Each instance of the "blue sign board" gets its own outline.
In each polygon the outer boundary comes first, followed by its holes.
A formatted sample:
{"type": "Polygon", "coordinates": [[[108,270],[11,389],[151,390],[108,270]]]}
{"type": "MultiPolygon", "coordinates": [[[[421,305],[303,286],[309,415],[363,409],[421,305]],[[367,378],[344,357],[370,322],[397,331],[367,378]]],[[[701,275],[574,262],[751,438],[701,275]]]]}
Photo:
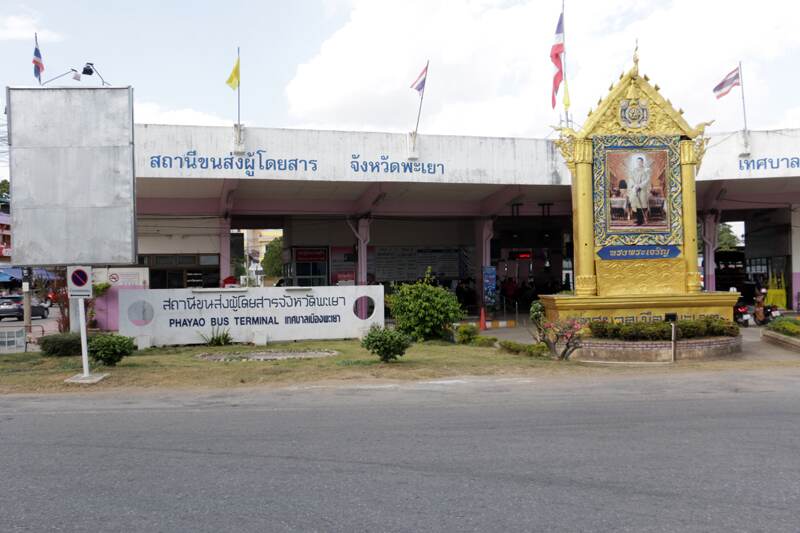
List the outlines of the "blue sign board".
{"type": "Polygon", "coordinates": [[[496,267],[492,266],[484,266],[482,272],[483,302],[484,306],[489,307],[496,305],[497,301],[497,278],[496,267]]]}
{"type": "Polygon", "coordinates": [[[597,253],[600,258],[606,260],[628,260],[651,259],[666,259],[678,257],[680,253],[679,247],[674,245],[643,245],[639,246],[631,245],[614,245],[602,247],[597,253]]]}

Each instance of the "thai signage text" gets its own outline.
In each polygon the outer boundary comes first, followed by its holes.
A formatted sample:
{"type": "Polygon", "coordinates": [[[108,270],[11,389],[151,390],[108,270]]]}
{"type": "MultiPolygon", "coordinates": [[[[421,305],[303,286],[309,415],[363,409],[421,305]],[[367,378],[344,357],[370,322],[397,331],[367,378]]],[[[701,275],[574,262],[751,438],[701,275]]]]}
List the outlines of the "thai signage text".
{"type": "Polygon", "coordinates": [[[227,330],[236,342],[253,342],[259,336],[265,341],[349,338],[362,337],[373,324],[383,325],[384,317],[383,286],[348,286],[344,287],[302,287],[204,290],[191,289],[139,290],[121,291],[119,295],[120,333],[131,337],[149,336],[156,345],[203,343],[206,337],[227,330]],[[356,315],[356,300],[364,296],[372,300],[374,307],[372,314],[363,320],[356,315]]]}

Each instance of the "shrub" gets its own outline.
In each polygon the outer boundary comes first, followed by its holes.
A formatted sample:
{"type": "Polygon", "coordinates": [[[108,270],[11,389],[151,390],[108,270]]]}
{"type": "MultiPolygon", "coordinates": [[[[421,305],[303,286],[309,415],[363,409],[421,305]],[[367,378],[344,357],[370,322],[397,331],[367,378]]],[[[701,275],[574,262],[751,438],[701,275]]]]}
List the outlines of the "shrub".
{"type": "Polygon", "coordinates": [[[774,320],[767,325],[767,329],[775,332],[781,334],[793,337],[800,337],[800,321],[786,317],[781,317],[774,320]]]}
{"type": "Polygon", "coordinates": [[[61,333],[44,336],[39,339],[39,344],[43,355],[56,357],[67,356],[81,355],[81,335],[74,333],[61,333]]]}
{"type": "Polygon", "coordinates": [[[207,336],[201,333],[200,335],[208,346],[224,346],[232,344],[233,340],[228,329],[223,330],[219,327],[212,327],[212,332],[210,336],[207,336]]]}
{"type": "Polygon", "coordinates": [[[524,354],[532,357],[551,358],[549,349],[547,345],[543,343],[531,344],[526,344],[505,340],[499,341],[500,348],[504,351],[515,354],[524,354]]]}
{"type": "Polygon", "coordinates": [[[676,323],[677,327],[677,335],[679,339],[684,339],[699,338],[708,336],[708,329],[705,321],[697,320],[680,320],[676,323]]]}
{"type": "Polygon", "coordinates": [[[455,333],[455,342],[459,344],[468,344],[472,343],[475,338],[479,336],[479,331],[478,327],[473,324],[462,324],[457,327],[455,333]]]}
{"type": "Polygon", "coordinates": [[[551,357],[550,351],[547,345],[543,343],[536,343],[538,344],[525,345],[525,352],[528,356],[540,358],[545,358],[550,359],[551,357]]]}
{"type": "Polygon", "coordinates": [[[424,340],[438,338],[447,338],[452,328],[452,324],[462,318],[462,311],[455,295],[441,287],[434,286],[429,268],[424,278],[416,283],[396,286],[393,294],[387,296],[386,301],[395,320],[396,328],[416,340],[424,340]]]}
{"type": "MultiPolygon", "coordinates": [[[[589,326],[593,337],[600,338],[619,339],[629,341],[667,341],[671,340],[671,324],[667,322],[640,322],[625,324],[620,324],[605,322],[593,322],[589,326]]],[[[717,318],[705,317],[698,319],[678,321],[676,334],[678,339],[686,339],[719,336],[736,336],[740,333],[737,324],[717,318]]]]}
{"type": "Polygon", "coordinates": [[[521,353],[525,351],[527,345],[513,341],[507,340],[503,340],[499,342],[500,348],[504,351],[511,353],[517,354],[521,353]]]}
{"type": "Polygon", "coordinates": [[[547,321],[544,305],[540,301],[532,302],[530,309],[531,333],[536,343],[544,343],[553,357],[562,360],[567,360],[575,350],[580,347],[580,341],[584,325],[572,317],[565,320],[547,321]]]}
{"type": "Polygon", "coordinates": [[[710,336],[732,336],[734,337],[739,335],[739,327],[737,324],[720,319],[706,319],[707,323],[707,334],[710,336]]]}
{"type": "Polygon", "coordinates": [[[471,340],[470,345],[481,347],[493,347],[497,341],[496,337],[485,336],[477,335],[471,340]]]}
{"type": "Polygon", "coordinates": [[[113,334],[100,334],[90,338],[88,344],[88,352],[93,361],[100,363],[106,366],[115,366],[124,357],[132,354],[135,348],[133,339],[129,337],[113,334]]]}
{"type": "Polygon", "coordinates": [[[411,339],[402,332],[373,325],[367,334],[362,340],[362,346],[373,354],[378,356],[382,362],[389,362],[396,359],[404,354],[407,349],[411,346],[411,339]]]}

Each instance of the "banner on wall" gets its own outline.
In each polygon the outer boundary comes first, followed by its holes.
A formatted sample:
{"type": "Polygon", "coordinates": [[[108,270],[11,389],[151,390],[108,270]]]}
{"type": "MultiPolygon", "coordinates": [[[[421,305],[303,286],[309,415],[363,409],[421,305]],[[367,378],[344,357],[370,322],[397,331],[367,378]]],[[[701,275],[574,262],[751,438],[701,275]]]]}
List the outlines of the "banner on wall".
{"type": "Polygon", "coordinates": [[[122,335],[133,337],[149,337],[152,345],[199,344],[205,342],[204,338],[227,330],[235,342],[275,341],[353,338],[363,337],[372,325],[384,326],[384,295],[382,285],[369,286],[257,288],[243,289],[195,289],[133,290],[121,291],[119,298],[119,330],[122,335]],[[365,297],[366,308],[373,309],[372,313],[364,319],[357,317],[357,302],[365,297]]]}

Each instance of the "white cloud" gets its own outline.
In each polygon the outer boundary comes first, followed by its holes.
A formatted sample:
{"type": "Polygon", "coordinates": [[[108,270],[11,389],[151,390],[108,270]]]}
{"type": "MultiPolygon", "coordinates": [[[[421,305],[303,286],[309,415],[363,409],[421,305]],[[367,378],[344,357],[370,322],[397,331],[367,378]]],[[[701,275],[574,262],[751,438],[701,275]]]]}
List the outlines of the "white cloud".
{"type": "MultiPolygon", "coordinates": [[[[353,0],[349,21],[322,44],[317,54],[299,67],[286,89],[290,120],[297,127],[407,131],[413,129],[418,103],[417,93],[408,87],[430,57],[431,63],[421,125],[421,132],[486,135],[547,136],[559,113],[549,108],[553,67],[548,57],[561,2],[482,0],[353,0]]],[[[770,69],[770,63],[800,54],[800,33],[792,26],[800,16],[800,4],[791,0],[776,0],[754,4],[748,0],[711,1],[671,0],[633,4],[627,0],[589,1],[570,1],[566,15],[568,76],[575,120],[580,123],[621,72],[630,68],[634,41],[640,39],[640,69],[662,87],[662,94],[684,109],[690,123],[716,118],[715,131],[740,128],[741,112],[737,94],[716,101],[710,89],[741,60],[745,66],[751,127],[772,125],[787,104],[770,97],[770,87],[799,82],[794,69],[770,69]]]]}
{"type": "Polygon", "coordinates": [[[56,42],[61,40],[62,36],[58,33],[41,27],[38,17],[30,15],[0,15],[0,41],[17,40],[33,40],[34,33],[38,33],[40,41],[56,42]]]}
{"type": "Polygon", "coordinates": [[[201,125],[206,126],[232,126],[231,121],[212,114],[188,108],[176,109],[169,109],[152,102],[136,102],[134,108],[134,118],[136,123],[145,124],[201,125]]]}

